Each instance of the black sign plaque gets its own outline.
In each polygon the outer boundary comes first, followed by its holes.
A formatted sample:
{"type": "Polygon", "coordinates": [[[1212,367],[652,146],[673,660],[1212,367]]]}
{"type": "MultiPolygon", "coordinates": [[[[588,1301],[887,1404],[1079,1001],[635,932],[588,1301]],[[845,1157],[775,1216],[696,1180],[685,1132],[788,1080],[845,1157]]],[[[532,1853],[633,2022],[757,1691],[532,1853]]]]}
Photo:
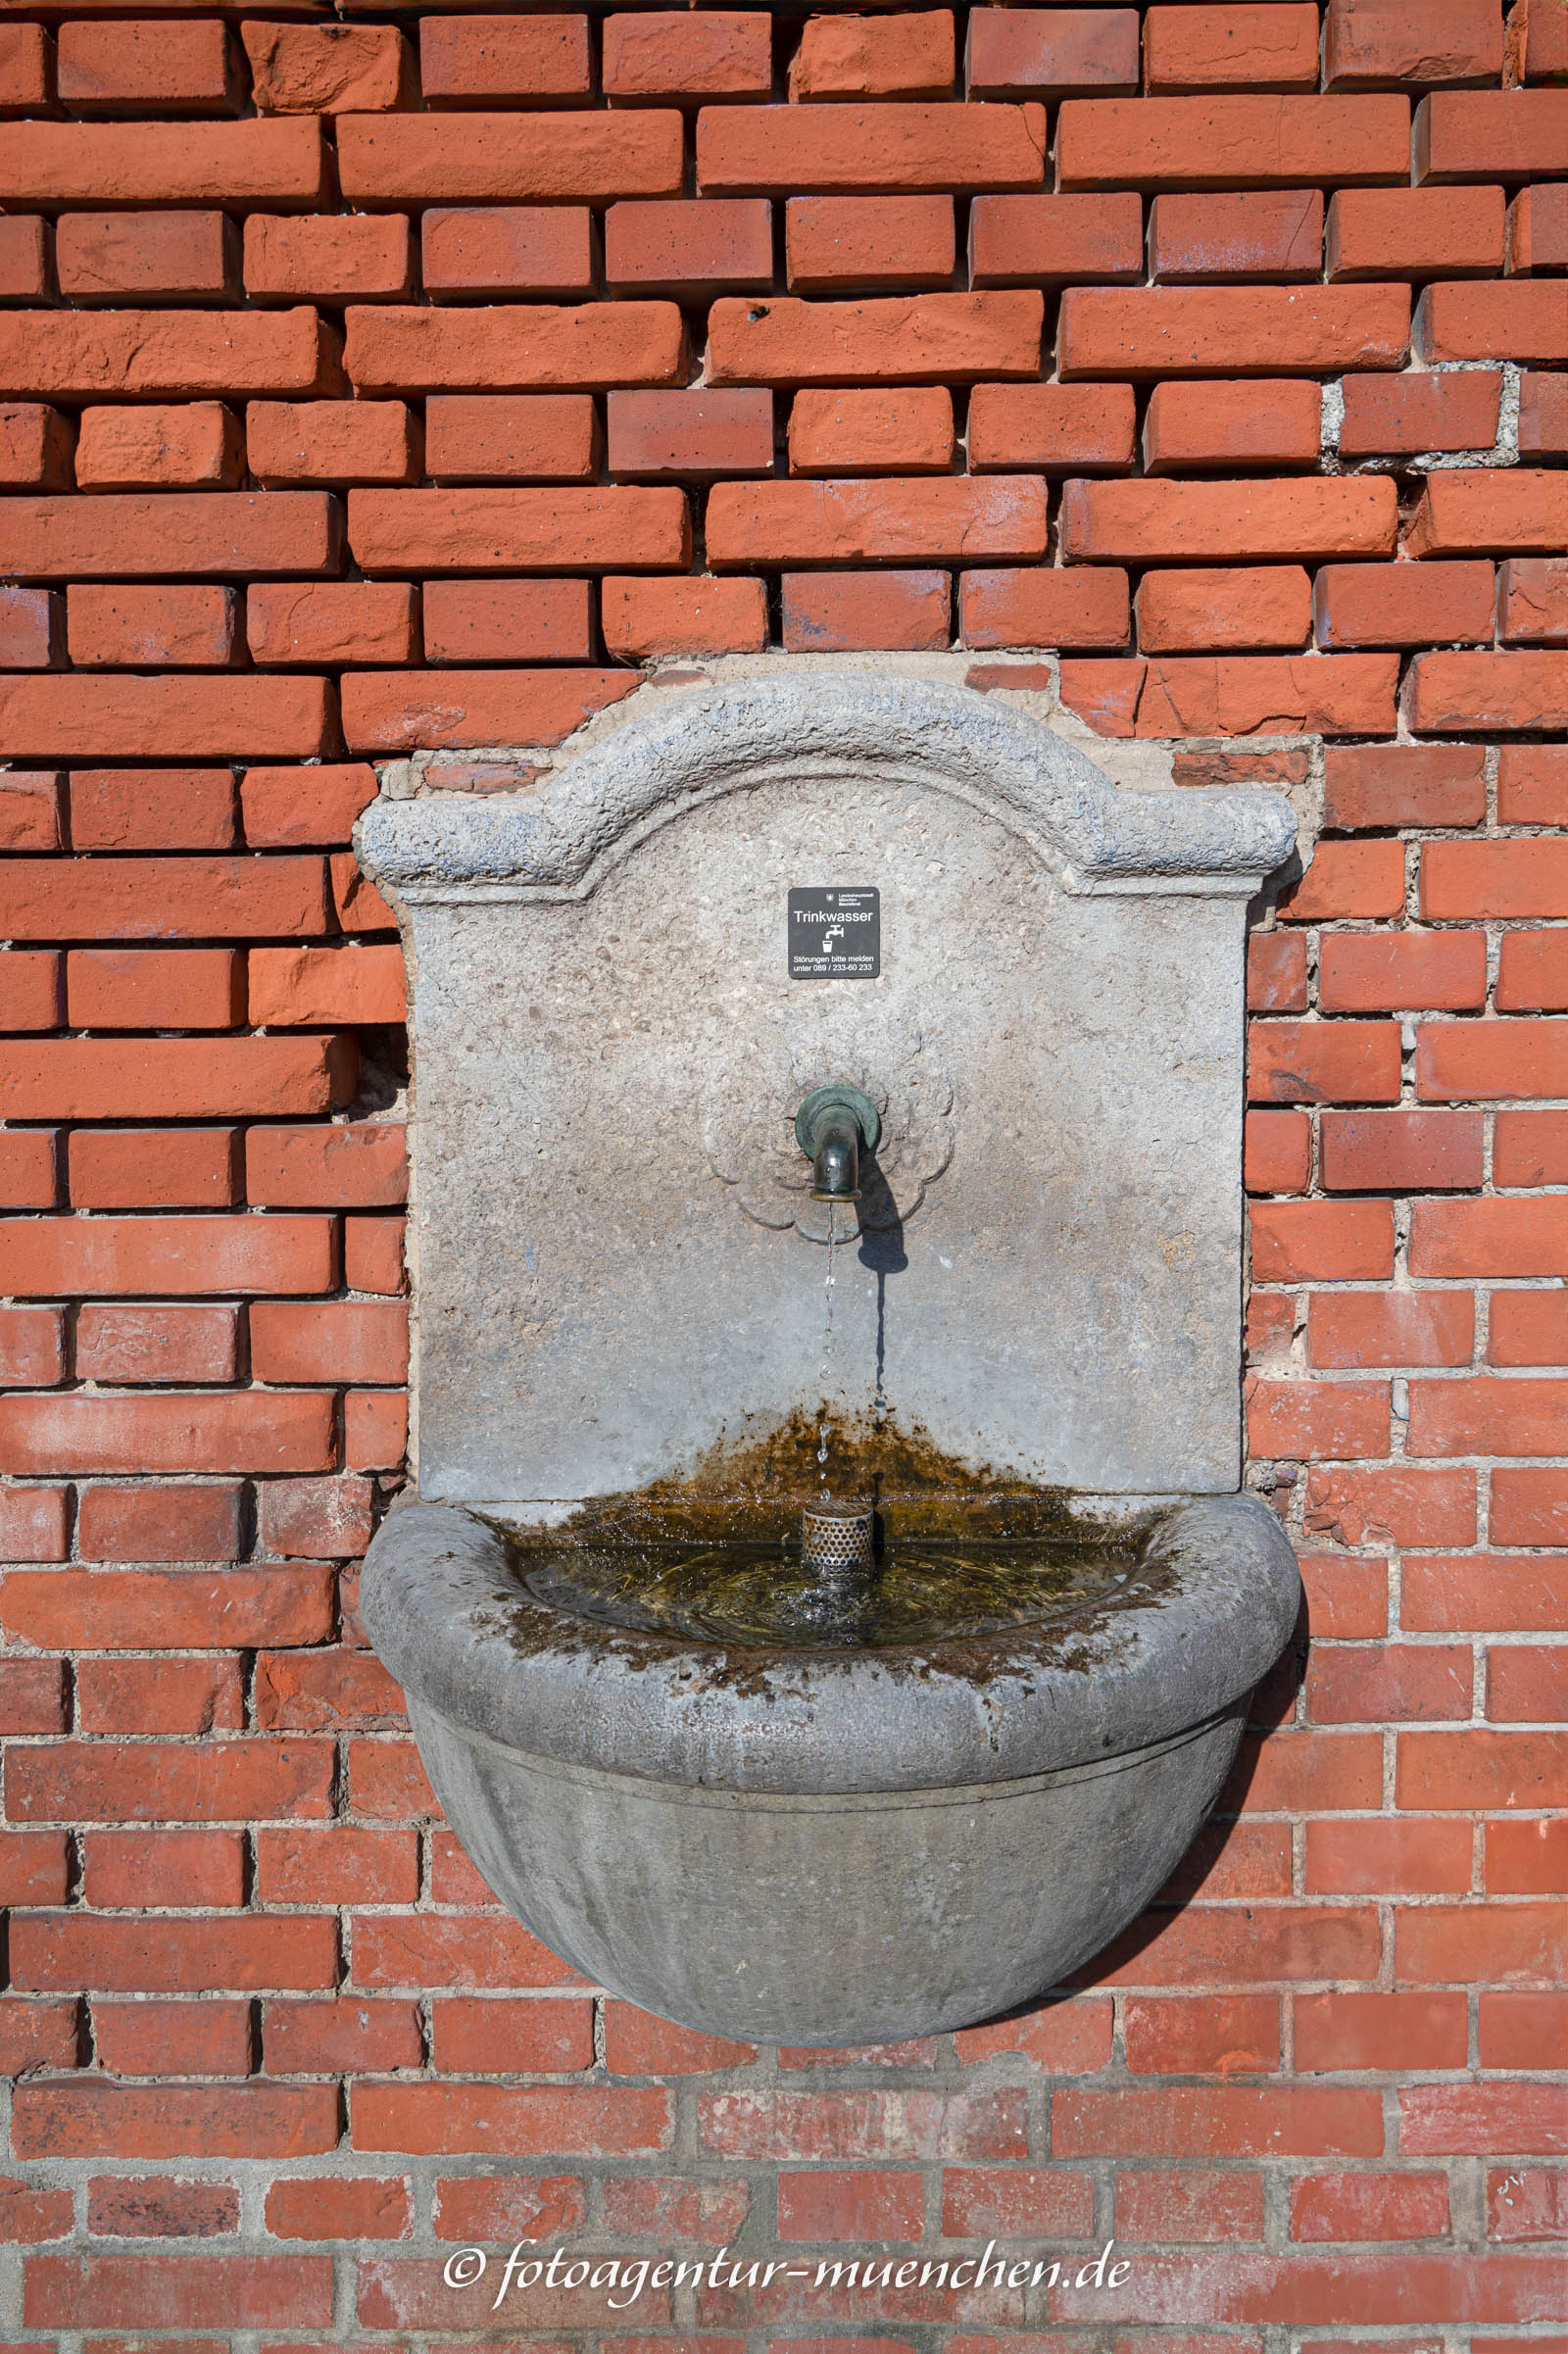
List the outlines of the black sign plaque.
{"type": "Polygon", "coordinates": [[[870,979],[880,974],[880,899],[876,887],[838,887],[824,888],[791,888],[788,893],[788,966],[790,978],[870,979]]]}

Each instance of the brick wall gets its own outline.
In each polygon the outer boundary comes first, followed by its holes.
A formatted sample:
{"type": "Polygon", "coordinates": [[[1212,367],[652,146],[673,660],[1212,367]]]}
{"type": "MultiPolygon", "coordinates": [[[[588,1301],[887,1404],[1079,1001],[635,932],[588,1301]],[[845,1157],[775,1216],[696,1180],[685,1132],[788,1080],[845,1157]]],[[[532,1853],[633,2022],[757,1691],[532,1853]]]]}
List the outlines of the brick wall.
{"type": "Polygon", "coordinates": [[[1556,1],[1343,0],[1307,5],[497,16],[290,0],[264,14],[5,4],[0,30],[0,1203],[3,1894],[13,1902],[0,2051],[15,2079],[0,2204],[0,2337],[64,2353],[540,2342],[762,2350],[780,2336],[984,2354],[1293,2354],[1296,2346],[1561,2354],[1565,2021],[1562,1674],[1568,1136],[1566,567],[1568,20],[1556,1]],[[929,648],[1038,649],[1039,676],[1102,734],[1168,745],[1179,780],[1268,774],[1323,799],[1322,847],[1253,938],[1251,1469],[1299,1543],[1310,1607],[1213,1828],[1143,1924],[1062,1999],[955,2039],[828,2057],[713,2044],[596,1996],[500,1912],[437,1820],[392,1689],[357,1630],[354,1569],[404,1449],[402,963],[388,915],[347,847],[378,755],[549,747],[637,683],[639,662],[760,650],[929,648]],[[1122,2291],[654,2292],[617,2320],[593,2289],[541,2290],[502,2312],[440,2278],[456,2245],[972,2255],[990,2238],[1091,2257],[1112,2233],[1134,2273],[1122,2291]]]}

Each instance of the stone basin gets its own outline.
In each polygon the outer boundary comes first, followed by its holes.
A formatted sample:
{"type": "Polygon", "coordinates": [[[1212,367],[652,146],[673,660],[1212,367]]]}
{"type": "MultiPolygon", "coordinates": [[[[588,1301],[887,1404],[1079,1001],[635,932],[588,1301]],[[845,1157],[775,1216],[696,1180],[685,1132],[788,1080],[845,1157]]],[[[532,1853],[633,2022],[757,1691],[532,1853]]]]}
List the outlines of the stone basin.
{"type": "Polygon", "coordinates": [[[522,1582],[505,1535],[457,1506],[414,1503],[389,1516],[369,1549],[361,1605],[371,1643],[404,1687],[422,1760],[453,1829],[498,1897],[550,1948],[593,1981],[684,2027],[749,2041],[826,2046],[898,2040],[977,2023],[1059,1986],[1129,1923],[1167,1879],[1216,1798],[1236,1752],[1250,1692],[1290,1638],[1300,1596],[1296,1559],[1272,1512],[1246,1494],[1191,1497],[1160,1508],[1142,1526],[1134,1559],[1053,1616],[977,1637],[848,1649],[727,1644],[603,1623],[541,1600],[522,1582]]]}

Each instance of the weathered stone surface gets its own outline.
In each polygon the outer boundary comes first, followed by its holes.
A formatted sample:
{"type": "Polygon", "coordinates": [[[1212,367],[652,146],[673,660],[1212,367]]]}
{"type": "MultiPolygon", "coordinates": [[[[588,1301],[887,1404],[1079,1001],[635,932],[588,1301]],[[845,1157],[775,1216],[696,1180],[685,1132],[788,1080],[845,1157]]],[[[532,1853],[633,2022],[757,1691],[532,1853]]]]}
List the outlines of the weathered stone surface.
{"type": "Polygon", "coordinates": [[[1258,793],[1118,793],[1060,737],[987,698],[936,687],[816,673],[670,697],[566,766],[538,794],[377,803],[360,826],[364,860],[413,916],[417,1090],[420,1486],[425,1498],[495,1502],[521,1516],[692,1466],[709,1447],[769,1429],[820,1395],[823,1253],[808,1239],[747,1214],[743,1161],[817,1083],[839,1077],[866,1089],[890,1122],[882,1222],[840,1255],[831,1404],[855,1416],[877,1396],[959,1460],[1085,1490],[1128,1494],[1232,1490],[1237,1483],[1243,929],[1247,893],[1290,849],[1285,806],[1258,793]],[[783,945],[788,888],[873,883],[882,891],[882,978],[872,982],[790,982],[783,945]],[[951,1089],[951,1156],[938,1172],[904,1122],[951,1089]]]}

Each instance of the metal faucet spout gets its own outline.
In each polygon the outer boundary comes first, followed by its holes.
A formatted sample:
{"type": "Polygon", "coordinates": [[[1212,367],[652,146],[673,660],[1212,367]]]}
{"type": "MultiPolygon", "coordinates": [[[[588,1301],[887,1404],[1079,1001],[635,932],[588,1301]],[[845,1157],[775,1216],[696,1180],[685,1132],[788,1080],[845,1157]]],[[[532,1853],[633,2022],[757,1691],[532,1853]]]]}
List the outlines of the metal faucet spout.
{"type": "Polygon", "coordinates": [[[812,1161],[812,1199],[833,1202],[847,1202],[859,1200],[859,1153],[873,1150],[880,1134],[880,1117],[874,1104],[862,1091],[846,1083],[836,1083],[813,1090],[801,1104],[795,1118],[795,1133],[802,1152],[812,1161]]]}

